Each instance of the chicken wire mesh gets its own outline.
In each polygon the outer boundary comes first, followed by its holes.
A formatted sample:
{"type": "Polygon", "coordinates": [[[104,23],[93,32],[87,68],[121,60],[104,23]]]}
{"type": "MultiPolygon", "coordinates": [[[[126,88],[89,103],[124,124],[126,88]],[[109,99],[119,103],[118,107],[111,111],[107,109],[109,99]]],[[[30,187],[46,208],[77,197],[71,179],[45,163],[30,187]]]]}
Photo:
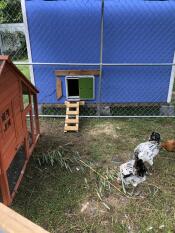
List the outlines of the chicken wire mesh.
{"type": "MultiPolygon", "coordinates": [[[[156,116],[160,117],[169,116],[174,116],[174,89],[170,80],[172,73],[173,54],[169,55],[173,47],[173,34],[175,26],[171,18],[167,17],[166,10],[169,15],[171,14],[171,4],[167,8],[163,8],[165,15],[161,18],[156,11],[153,12],[154,8],[142,11],[142,16],[146,13],[147,17],[142,17],[135,14],[136,10],[141,10],[135,5],[131,6],[129,17],[124,14],[128,12],[127,5],[113,5],[114,1],[104,1],[104,9],[102,9],[102,1],[92,1],[88,0],[77,1],[72,4],[65,4],[72,1],[59,1],[60,8],[56,8],[57,1],[26,1],[28,17],[28,22],[30,29],[30,43],[32,51],[32,62],[28,60],[26,40],[25,35],[26,29],[23,23],[23,19],[20,0],[13,1],[3,0],[0,4],[0,53],[4,55],[10,55],[13,61],[17,63],[18,68],[32,81],[34,76],[35,84],[40,91],[39,98],[39,106],[40,114],[46,116],[64,116],[66,112],[66,108],[64,102],[68,97],[67,88],[68,88],[65,77],[59,77],[62,82],[62,99],[57,100],[57,92],[55,70],[73,70],[77,69],[82,70],[93,69],[101,71],[99,76],[95,76],[95,80],[93,85],[94,96],[94,100],[85,100],[85,105],[80,107],[80,116],[96,117],[100,116],[115,117],[143,117],[156,116]],[[65,10],[59,12],[59,16],[62,20],[57,21],[56,16],[61,7],[65,10]],[[152,35],[153,41],[147,38],[147,34],[152,35]],[[166,17],[166,23],[162,24],[163,21],[166,17]],[[161,35],[161,31],[168,31],[161,35]],[[155,45],[155,38],[159,38],[155,45]],[[148,50],[153,52],[148,54],[148,50]],[[111,11],[114,7],[115,11],[111,11]],[[126,11],[122,16],[122,12],[126,11]],[[166,46],[162,46],[166,42],[166,46]],[[78,67],[77,63],[81,63],[78,67]]],[[[163,6],[154,4],[156,9],[163,6]]]]}

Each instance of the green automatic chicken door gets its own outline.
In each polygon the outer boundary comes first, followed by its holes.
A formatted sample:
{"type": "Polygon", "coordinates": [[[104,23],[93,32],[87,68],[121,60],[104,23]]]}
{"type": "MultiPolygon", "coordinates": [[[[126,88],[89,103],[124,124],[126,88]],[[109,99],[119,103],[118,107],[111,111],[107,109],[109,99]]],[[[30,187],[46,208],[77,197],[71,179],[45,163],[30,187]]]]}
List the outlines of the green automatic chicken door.
{"type": "Polygon", "coordinates": [[[68,76],[67,75],[66,80],[67,98],[70,99],[75,99],[90,100],[95,98],[94,91],[95,90],[94,83],[94,76],[77,76],[73,77],[68,76]]]}

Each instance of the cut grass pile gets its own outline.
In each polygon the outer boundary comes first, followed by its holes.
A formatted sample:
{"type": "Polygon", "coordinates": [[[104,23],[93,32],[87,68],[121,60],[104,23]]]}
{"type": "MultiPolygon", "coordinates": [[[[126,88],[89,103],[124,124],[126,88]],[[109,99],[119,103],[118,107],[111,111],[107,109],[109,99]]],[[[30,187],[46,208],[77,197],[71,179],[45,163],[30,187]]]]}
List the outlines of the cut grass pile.
{"type": "Polygon", "coordinates": [[[72,163],[75,169],[72,173],[64,167],[61,168],[60,163],[46,164],[39,165],[37,158],[48,155],[54,151],[64,150],[65,156],[70,159],[78,152],[82,161],[84,161],[101,174],[106,177],[112,176],[111,181],[117,188],[121,189],[113,178],[117,173],[119,165],[132,157],[132,153],[136,145],[147,140],[152,131],[158,131],[161,135],[163,140],[173,138],[175,134],[175,119],[146,119],[85,120],[81,120],[80,133],[63,133],[64,120],[53,120],[41,121],[41,129],[42,135],[28,166],[26,171],[25,176],[13,203],[12,208],[46,229],[51,232],[67,233],[69,232],[92,233],[123,233],[127,232],[138,233],[155,232],[171,233],[175,233],[175,153],[169,153],[162,150],[154,163],[154,168],[151,176],[148,177],[146,182],[139,186],[134,196],[125,196],[114,188],[110,187],[101,178],[88,168],[84,168],[83,172],[79,168],[80,164],[72,163]]]}

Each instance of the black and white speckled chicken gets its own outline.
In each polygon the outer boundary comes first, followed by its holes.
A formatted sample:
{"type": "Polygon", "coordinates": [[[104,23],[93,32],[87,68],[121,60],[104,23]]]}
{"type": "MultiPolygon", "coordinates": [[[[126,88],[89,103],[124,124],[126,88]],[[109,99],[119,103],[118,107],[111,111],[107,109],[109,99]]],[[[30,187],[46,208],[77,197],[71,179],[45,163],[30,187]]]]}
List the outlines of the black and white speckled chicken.
{"type": "Polygon", "coordinates": [[[134,156],[133,160],[130,160],[120,166],[120,169],[118,181],[122,181],[123,188],[125,192],[125,190],[124,186],[126,185],[126,186],[131,184],[135,187],[140,183],[144,182],[146,179],[146,175],[148,170],[146,166],[145,167],[145,162],[152,166],[154,157],[158,154],[161,146],[160,145],[160,134],[155,132],[153,132],[150,136],[149,141],[140,144],[135,148],[134,152],[134,156]]]}
{"type": "Polygon", "coordinates": [[[154,159],[158,154],[161,146],[160,143],[160,134],[156,132],[152,132],[152,134],[150,136],[149,141],[139,144],[134,150],[134,159],[141,159],[145,164],[145,162],[149,164],[151,166],[153,165],[153,161],[154,159]]]}
{"type": "Polygon", "coordinates": [[[129,161],[125,163],[120,166],[120,171],[118,181],[121,181],[122,183],[122,184],[127,186],[131,184],[131,185],[135,187],[140,183],[146,180],[146,177],[147,169],[142,160],[137,158],[134,160],[129,160],[129,161]]]}

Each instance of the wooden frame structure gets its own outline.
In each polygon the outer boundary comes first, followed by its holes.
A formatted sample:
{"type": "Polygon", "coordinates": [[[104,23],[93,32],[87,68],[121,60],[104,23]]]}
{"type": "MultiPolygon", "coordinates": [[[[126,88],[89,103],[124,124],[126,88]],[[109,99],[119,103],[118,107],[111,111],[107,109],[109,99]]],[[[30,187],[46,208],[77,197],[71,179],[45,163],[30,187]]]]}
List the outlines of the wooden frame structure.
{"type": "MultiPolygon", "coordinates": [[[[87,69],[85,70],[55,70],[56,80],[56,92],[57,100],[60,100],[65,94],[63,94],[65,89],[66,95],[66,99],[68,100],[72,99],[85,100],[94,100],[95,98],[95,77],[101,76],[100,75],[100,70],[96,69],[92,70],[93,69],[87,69]],[[73,79],[76,80],[78,80],[78,84],[80,79],[81,83],[81,87],[78,87],[81,92],[81,93],[86,92],[85,96],[70,96],[68,93],[68,81],[73,79]],[[86,82],[83,86],[82,81],[83,80],[92,79],[93,81],[92,87],[89,87],[88,83],[86,82]],[[91,97],[87,96],[87,89],[92,91],[91,97]],[[64,83],[62,86],[62,82],[64,81],[64,83]]],[[[77,89],[75,87],[75,85],[73,89],[77,89]]]]}
{"type": "Polygon", "coordinates": [[[39,126],[38,108],[37,101],[37,95],[38,91],[30,82],[17,68],[11,61],[8,56],[0,56],[0,197],[5,205],[9,205],[12,201],[15,195],[22,178],[28,161],[35,146],[38,139],[40,133],[39,126]],[[17,172],[15,180],[14,179],[13,169],[16,168],[19,163],[19,158],[21,158],[21,164],[17,172]],[[10,184],[10,179],[13,179],[13,184],[10,184]],[[10,170],[13,165],[12,171],[10,170]]]}
{"type": "Polygon", "coordinates": [[[55,73],[55,75],[59,77],[60,76],[79,76],[86,75],[90,76],[88,75],[99,76],[100,74],[100,70],[56,70],[55,73]]]}

